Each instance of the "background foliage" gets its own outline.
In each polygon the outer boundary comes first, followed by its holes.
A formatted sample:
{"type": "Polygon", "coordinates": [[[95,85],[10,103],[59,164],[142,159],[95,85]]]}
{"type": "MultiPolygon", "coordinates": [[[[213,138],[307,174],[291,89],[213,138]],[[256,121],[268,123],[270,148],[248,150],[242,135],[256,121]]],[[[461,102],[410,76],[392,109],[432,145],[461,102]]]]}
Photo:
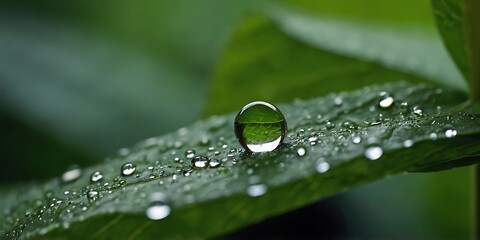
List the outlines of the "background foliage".
{"type": "MultiPolygon", "coordinates": [[[[4,186],[27,180],[47,179],[60,174],[72,164],[86,166],[98,162],[105,156],[114,154],[116,150],[145,138],[166,133],[206,116],[234,111],[247,102],[259,98],[278,103],[324,95],[328,93],[355,89],[368,84],[404,80],[412,82],[437,82],[465,92],[466,86],[441,43],[428,1],[389,1],[359,5],[354,1],[285,1],[281,8],[264,3],[245,1],[222,1],[216,0],[183,2],[163,1],[146,1],[143,5],[123,1],[107,1],[100,3],[92,1],[63,2],[51,0],[39,3],[34,1],[3,1],[0,13],[0,107],[2,163],[7,171],[0,177],[4,186]],[[351,47],[340,47],[338,41],[346,35],[358,39],[351,47]],[[326,36],[310,34],[319,26],[326,26],[326,36]],[[376,45],[382,51],[368,50],[370,45],[376,45]]],[[[471,219],[470,173],[467,167],[451,171],[429,174],[409,174],[355,189],[309,207],[252,227],[270,234],[280,226],[312,218],[321,223],[323,218],[336,219],[333,234],[354,237],[468,238],[472,228],[471,219]],[[387,226],[380,229],[376,227],[379,222],[387,226]]],[[[461,49],[452,54],[460,69],[465,65],[454,56],[464,54],[461,49]]],[[[236,233],[242,236],[252,231],[247,228],[236,233]]],[[[433,6],[444,6],[439,0],[433,6]]],[[[316,231],[309,227],[301,231],[316,231]]]]}

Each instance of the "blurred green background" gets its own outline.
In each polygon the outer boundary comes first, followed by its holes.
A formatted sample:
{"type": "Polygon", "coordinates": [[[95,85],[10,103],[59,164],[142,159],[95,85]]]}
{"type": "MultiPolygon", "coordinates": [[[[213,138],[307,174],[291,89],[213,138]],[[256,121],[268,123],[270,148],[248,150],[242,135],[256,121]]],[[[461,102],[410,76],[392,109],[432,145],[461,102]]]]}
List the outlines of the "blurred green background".
{"type": "MultiPolygon", "coordinates": [[[[0,181],[3,186],[26,181],[45,180],[58,175],[73,165],[86,166],[101,161],[121,148],[130,146],[143,139],[172,131],[208,115],[237,109],[227,107],[217,111],[211,105],[216,102],[229,102],[228,92],[223,92],[227,99],[217,97],[218,86],[230,79],[218,79],[216,67],[222,64],[223,57],[237,27],[253,15],[261,14],[266,5],[259,1],[209,0],[171,1],[70,1],[49,0],[45,1],[0,1],[0,143],[2,171],[0,181]]],[[[227,236],[233,238],[259,236],[291,236],[316,234],[327,237],[404,239],[409,238],[459,239],[469,238],[472,229],[470,169],[464,168],[440,173],[404,175],[358,188],[285,215],[271,219],[227,236]],[[293,223],[306,223],[296,228],[288,228],[293,223]]],[[[281,5],[312,15],[327,16],[358,24],[373,23],[395,31],[409,29],[419,32],[439,42],[428,0],[349,1],[300,1],[286,0],[281,5]]],[[[300,88],[277,101],[292,101],[294,97],[309,98],[300,88]]],[[[259,94],[258,99],[269,98],[259,94]]]]}

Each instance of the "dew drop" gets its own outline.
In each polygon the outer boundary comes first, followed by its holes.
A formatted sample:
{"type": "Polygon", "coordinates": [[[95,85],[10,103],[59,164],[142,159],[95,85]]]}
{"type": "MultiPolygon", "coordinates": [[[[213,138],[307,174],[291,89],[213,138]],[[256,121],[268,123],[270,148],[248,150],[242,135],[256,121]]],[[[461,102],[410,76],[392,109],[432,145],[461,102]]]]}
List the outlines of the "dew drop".
{"type": "Polygon", "coordinates": [[[250,185],[247,189],[247,194],[251,197],[258,197],[264,195],[267,191],[268,189],[266,185],[264,184],[253,184],[255,185],[250,185]]]}
{"type": "Polygon", "coordinates": [[[187,159],[192,159],[195,155],[195,151],[191,149],[187,149],[189,150],[187,150],[186,149],[185,156],[187,159]]]}
{"type": "Polygon", "coordinates": [[[352,142],[355,144],[359,144],[361,141],[362,140],[360,136],[358,135],[353,135],[352,138],[352,142]]]}
{"type": "Polygon", "coordinates": [[[221,161],[215,158],[214,158],[210,160],[209,163],[209,167],[211,168],[215,168],[220,166],[221,165],[221,161]]]}
{"type": "Polygon", "coordinates": [[[372,144],[366,148],[364,152],[364,155],[367,159],[372,160],[376,160],[380,158],[383,154],[383,149],[380,145],[376,144],[372,144]]]}
{"type": "Polygon", "coordinates": [[[131,175],[135,172],[136,168],[136,165],[132,163],[126,163],[121,166],[121,171],[122,175],[127,176],[131,175]]]}
{"type": "Polygon", "coordinates": [[[430,139],[435,140],[437,140],[438,137],[436,133],[432,133],[429,135],[430,139]]]}
{"type": "Polygon", "coordinates": [[[78,179],[81,175],[81,173],[82,173],[80,168],[73,168],[67,171],[62,174],[62,181],[65,183],[72,182],[78,179]]]}
{"type": "Polygon", "coordinates": [[[328,121],[325,126],[326,126],[327,129],[331,129],[335,128],[335,124],[329,121],[328,121]]]}
{"type": "Polygon", "coordinates": [[[378,103],[381,108],[387,108],[391,107],[394,103],[394,98],[391,96],[386,92],[381,92],[380,95],[381,99],[380,97],[379,103],[378,103]]]}
{"type": "Polygon", "coordinates": [[[457,134],[457,130],[456,130],[451,126],[446,126],[445,129],[445,133],[444,131],[445,137],[450,138],[452,138],[456,136],[457,134]]]}
{"type": "Polygon", "coordinates": [[[305,155],[306,153],[306,149],[302,147],[301,147],[297,149],[297,155],[301,157],[305,155]]]}
{"type": "Polygon", "coordinates": [[[92,182],[96,182],[101,180],[102,178],[103,180],[103,174],[101,172],[97,171],[96,171],[92,173],[91,178],[90,178],[92,182]]]}
{"type": "Polygon", "coordinates": [[[338,96],[337,95],[334,99],[334,104],[337,106],[339,106],[343,104],[343,100],[342,97],[338,96]]]}
{"type": "Polygon", "coordinates": [[[418,106],[414,106],[413,109],[413,113],[418,116],[422,116],[423,114],[423,110],[418,106]]]}
{"type": "Polygon", "coordinates": [[[193,158],[191,162],[193,167],[198,168],[206,168],[209,163],[209,159],[207,157],[201,156],[197,156],[193,158]]]}
{"type": "Polygon", "coordinates": [[[163,201],[158,200],[150,203],[149,207],[146,209],[145,213],[147,217],[148,218],[152,220],[160,220],[165,218],[169,216],[171,211],[171,207],[163,201]]]}
{"type": "Polygon", "coordinates": [[[95,200],[97,199],[98,195],[99,195],[97,191],[92,190],[88,192],[87,195],[89,199],[94,201],[95,200]]]}
{"type": "Polygon", "coordinates": [[[327,172],[330,168],[330,166],[327,162],[326,163],[324,159],[320,159],[317,161],[316,168],[317,172],[319,173],[323,173],[327,172]]]}
{"type": "Polygon", "coordinates": [[[408,139],[403,142],[403,146],[406,148],[409,148],[413,146],[414,145],[414,141],[410,139],[408,139]]]}
{"type": "Polygon", "coordinates": [[[271,104],[265,102],[257,101],[248,104],[241,109],[235,119],[234,127],[236,136],[240,144],[249,152],[269,152],[278,148],[282,143],[286,133],[287,129],[285,118],[278,108],[271,104]]]}

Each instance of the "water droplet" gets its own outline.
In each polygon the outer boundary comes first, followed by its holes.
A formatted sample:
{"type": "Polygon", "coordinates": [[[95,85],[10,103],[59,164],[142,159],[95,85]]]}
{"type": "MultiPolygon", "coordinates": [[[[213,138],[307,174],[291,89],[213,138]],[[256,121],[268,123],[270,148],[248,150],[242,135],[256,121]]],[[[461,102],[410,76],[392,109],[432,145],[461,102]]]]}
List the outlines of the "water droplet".
{"type": "Polygon", "coordinates": [[[302,147],[301,147],[297,149],[297,155],[301,157],[305,155],[306,153],[306,149],[302,147]]]}
{"type": "Polygon", "coordinates": [[[153,201],[150,205],[146,210],[145,213],[147,217],[148,218],[152,220],[160,220],[165,218],[170,215],[171,210],[170,206],[165,203],[162,201],[153,201]]]}
{"type": "Polygon", "coordinates": [[[410,139],[407,140],[406,139],[403,143],[403,145],[405,148],[409,148],[413,146],[414,145],[414,141],[410,139]]]}
{"type": "Polygon", "coordinates": [[[68,170],[62,174],[62,181],[65,183],[71,182],[78,179],[81,175],[81,169],[79,168],[73,168],[69,170],[68,170]]]}
{"type": "Polygon", "coordinates": [[[193,167],[198,168],[206,168],[209,163],[209,159],[207,157],[201,156],[197,156],[193,158],[191,162],[193,167]]]}
{"type": "Polygon", "coordinates": [[[450,138],[452,138],[456,136],[457,135],[457,131],[451,126],[446,126],[445,129],[445,137],[450,138]]]}
{"type": "Polygon", "coordinates": [[[267,191],[267,186],[263,184],[254,184],[256,185],[252,185],[247,188],[247,194],[252,197],[258,197],[264,195],[267,191]]]}
{"type": "Polygon", "coordinates": [[[93,172],[95,173],[92,173],[91,177],[91,181],[94,182],[101,181],[99,180],[103,179],[103,174],[101,172],[97,171],[93,172]]]}
{"type": "Polygon", "coordinates": [[[187,159],[192,159],[195,155],[195,151],[191,149],[187,149],[189,150],[187,150],[186,149],[185,156],[187,159]]]}
{"type": "Polygon", "coordinates": [[[429,135],[430,139],[434,140],[438,140],[436,139],[438,138],[436,133],[432,133],[429,135]]]}
{"type": "Polygon", "coordinates": [[[326,163],[324,159],[321,159],[317,162],[316,167],[317,172],[321,173],[325,173],[326,172],[330,169],[330,166],[327,162],[326,163]]]}
{"type": "Polygon", "coordinates": [[[193,171],[194,170],[188,169],[187,169],[183,171],[183,175],[188,177],[189,176],[190,176],[193,171]]]}
{"type": "Polygon", "coordinates": [[[353,135],[352,138],[352,142],[355,144],[359,144],[362,140],[360,136],[358,135],[353,135]]]}
{"type": "Polygon", "coordinates": [[[281,145],[285,136],[287,129],[286,121],[282,113],[273,105],[265,102],[258,101],[247,104],[242,109],[238,114],[235,119],[234,127],[236,136],[242,146],[249,152],[266,152],[273,151],[281,145]]]}
{"type": "Polygon", "coordinates": [[[366,158],[372,160],[376,160],[380,158],[383,154],[383,149],[380,145],[376,144],[372,144],[366,148],[364,154],[366,158]]]}
{"type": "Polygon", "coordinates": [[[386,92],[381,92],[380,95],[381,99],[380,97],[379,103],[378,103],[381,108],[388,108],[392,106],[394,102],[394,98],[391,96],[386,92]]]}
{"type": "Polygon", "coordinates": [[[135,172],[136,168],[136,165],[132,163],[126,163],[121,166],[121,171],[122,175],[127,176],[131,175],[135,172]]]}
{"type": "Polygon", "coordinates": [[[210,168],[215,168],[221,165],[221,161],[215,158],[214,158],[210,160],[209,165],[210,168]]]}
{"type": "Polygon", "coordinates": [[[98,196],[99,195],[97,191],[91,190],[87,193],[88,198],[91,200],[96,200],[98,196]]]}
{"type": "Polygon", "coordinates": [[[414,106],[413,109],[413,113],[418,116],[422,116],[423,114],[423,110],[418,106],[414,106]]]}
{"type": "Polygon", "coordinates": [[[327,129],[331,129],[335,128],[335,124],[329,121],[326,123],[326,127],[327,129]]]}
{"type": "Polygon", "coordinates": [[[338,96],[337,95],[334,99],[334,104],[337,106],[339,106],[343,104],[343,100],[342,97],[338,96]]]}

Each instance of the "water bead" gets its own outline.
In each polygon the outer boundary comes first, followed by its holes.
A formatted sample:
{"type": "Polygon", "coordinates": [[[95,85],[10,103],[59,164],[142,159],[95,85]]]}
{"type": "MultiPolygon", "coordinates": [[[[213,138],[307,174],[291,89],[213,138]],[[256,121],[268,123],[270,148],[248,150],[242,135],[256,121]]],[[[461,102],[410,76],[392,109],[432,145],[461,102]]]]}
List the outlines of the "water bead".
{"type": "Polygon", "coordinates": [[[283,115],[278,108],[271,104],[265,102],[257,101],[248,104],[241,109],[235,119],[234,127],[236,136],[240,144],[249,152],[269,152],[274,150],[279,147],[282,143],[286,134],[287,126],[285,119],[283,115]]]}

